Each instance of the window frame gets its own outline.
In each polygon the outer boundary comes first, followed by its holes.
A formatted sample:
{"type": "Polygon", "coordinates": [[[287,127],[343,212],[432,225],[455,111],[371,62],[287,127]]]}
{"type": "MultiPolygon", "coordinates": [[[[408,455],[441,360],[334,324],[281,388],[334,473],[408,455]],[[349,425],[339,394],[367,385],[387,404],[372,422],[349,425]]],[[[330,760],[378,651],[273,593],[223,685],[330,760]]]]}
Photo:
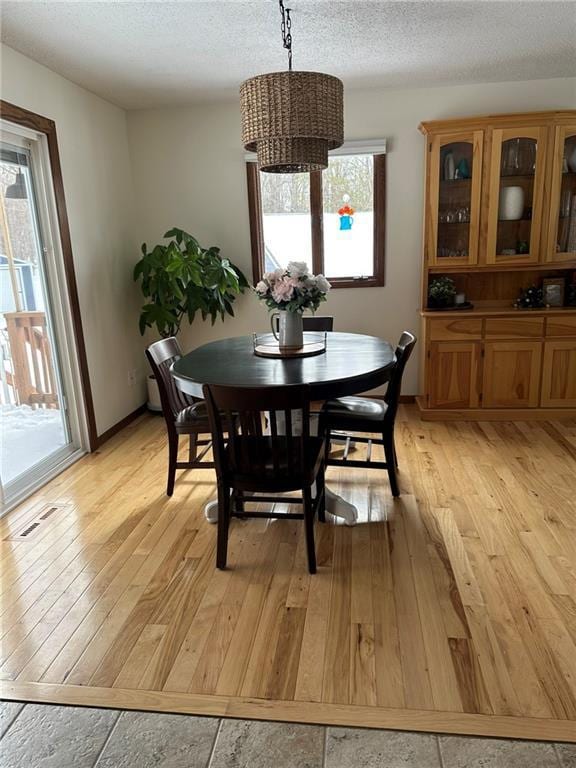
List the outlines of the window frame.
{"type": "MultiPolygon", "coordinates": [[[[367,151],[362,154],[372,154],[374,164],[374,198],[373,202],[374,220],[373,251],[373,275],[358,277],[332,277],[326,275],[333,288],[383,287],[385,283],[386,192],[386,153],[381,151],[367,151]]],[[[247,158],[246,165],[253,279],[255,284],[263,278],[265,257],[260,177],[256,161],[247,158]]],[[[324,273],[323,201],[322,188],[322,171],[314,171],[309,174],[310,178],[310,206],[311,224],[312,266],[314,274],[324,273]]],[[[358,154],[352,151],[347,154],[345,148],[339,155],[358,154]]]]}

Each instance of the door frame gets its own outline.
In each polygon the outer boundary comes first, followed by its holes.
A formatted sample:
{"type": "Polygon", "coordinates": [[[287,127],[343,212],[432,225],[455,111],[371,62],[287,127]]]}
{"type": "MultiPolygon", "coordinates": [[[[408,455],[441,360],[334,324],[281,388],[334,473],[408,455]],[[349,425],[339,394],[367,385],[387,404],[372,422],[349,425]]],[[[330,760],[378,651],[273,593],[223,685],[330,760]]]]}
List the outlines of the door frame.
{"type": "Polygon", "coordinates": [[[55,214],[54,245],[59,252],[62,270],[65,285],[63,291],[66,295],[69,315],[73,332],[74,354],[81,393],[80,416],[84,416],[87,447],[91,453],[98,448],[98,438],[81,317],[76,277],[74,268],[73,255],[57,138],[56,125],[53,120],[0,99],[0,117],[7,123],[11,123],[16,126],[29,129],[44,136],[50,175],[44,174],[45,192],[53,199],[48,201],[55,214]]]}

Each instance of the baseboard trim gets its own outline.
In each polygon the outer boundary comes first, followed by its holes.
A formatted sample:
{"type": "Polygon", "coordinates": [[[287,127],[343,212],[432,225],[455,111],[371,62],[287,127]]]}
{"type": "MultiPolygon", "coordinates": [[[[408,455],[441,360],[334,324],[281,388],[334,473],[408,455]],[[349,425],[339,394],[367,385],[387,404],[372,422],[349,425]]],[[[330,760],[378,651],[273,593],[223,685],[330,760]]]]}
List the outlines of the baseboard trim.
{"type": "Polygon", "coordinates": [[[549,741],[576,742],[576,725],[574,721],[436,711],[308,702],[273,700],[227,696],[67,685],[46,683],[3,681],[0,685],[0,695],[6,700],[57,704],[190,714],[206,716],[289,722],[312,724],[386,729],[549,741]]]}
{"type": "MultiPolygon", "coordinates": [[[[141,415],[147,411],[147,405],[143,404],[129,414],[116,424],[97,437],[96,442],[95,450],[99,449],[106,442],[126,427],[141,415]]],[[[400,395],[400,403],[405,404],[410,404],[416,402],[416,396],[412,395],[400,395]]],[[[370,398],[370,395],[362,395],[362,397],[370,398]]]]}
{"type": "Polygon", "coordinates": [[[111,438],[126,427],[144,413],[147,411],[146,404],[143,404],[136,409],[103,433],[97,437],[96,442],[95,450],[99,448],[111,438]]]}
{"type": "Polygon", "coordinates": [[[425,421],[532,421],[572,419],[576,418],[576,408],[513,408],[491,409],[487,408],[461,409],[434,409],[426,407],[424,396],[417,396],[416,400],[420,413],[421,419],[425,421]]]}

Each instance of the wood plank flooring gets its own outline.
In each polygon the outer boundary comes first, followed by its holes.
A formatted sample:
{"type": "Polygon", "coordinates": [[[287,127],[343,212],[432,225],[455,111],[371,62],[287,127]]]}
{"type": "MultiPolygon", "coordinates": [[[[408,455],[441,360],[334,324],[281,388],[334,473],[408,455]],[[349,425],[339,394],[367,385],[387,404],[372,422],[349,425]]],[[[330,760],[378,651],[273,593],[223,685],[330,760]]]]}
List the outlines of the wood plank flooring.
{"type": "Polygon", "coordinates": [[[362,521],[355,527],[316,524],[318,575],[307,574],[303,530],[299,521],[234,521],[231,529],[228,571],[215,570],[215,528],[203,520],[203,504],[215,494],[212,470],[180,473],[172,500],[165,497],[166,449],[163,421],[145,415],[93,455],[85,457],[0,522],[0,561],[2,566],[0,679],[4,698],[395,728],[576,741],[576,422],[421,422],[414,406],[402,406],[397,431],[402,497],[393,501],[384,471],[329,469],[329,485],[359,507],[362,521]]]}

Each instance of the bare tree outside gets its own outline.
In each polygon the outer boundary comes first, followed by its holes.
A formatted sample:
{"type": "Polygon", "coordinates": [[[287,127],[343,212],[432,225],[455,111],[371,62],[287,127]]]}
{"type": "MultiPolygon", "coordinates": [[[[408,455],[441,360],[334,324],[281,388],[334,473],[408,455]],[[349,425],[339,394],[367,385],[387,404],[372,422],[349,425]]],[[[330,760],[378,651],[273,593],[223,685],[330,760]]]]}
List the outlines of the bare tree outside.
{"type": "Polygon", "coordinates": [[[344,196],[349,195],[349,204],[357,211],[373,211],[373,155],[354,155],[331,158],[328,168],[323,172],[323,201],[325,213],[336,213],[342,205],[344,196]]]}
{"type": "MultiPolygon", "coordinates": [[[[328,168],[322,172],[322,178],[324,209],[326,213],[336,213],[342,205],[344,195],[349,195],[352,207],[357,211],[371,211],[373,206],[373,155],[352,155],[331,157],[328,168]]],[[[308,174],[278,174],[260,173],[263,214],[295,213],[308,213],[310,209],[310,187],[308,174]]]]}

